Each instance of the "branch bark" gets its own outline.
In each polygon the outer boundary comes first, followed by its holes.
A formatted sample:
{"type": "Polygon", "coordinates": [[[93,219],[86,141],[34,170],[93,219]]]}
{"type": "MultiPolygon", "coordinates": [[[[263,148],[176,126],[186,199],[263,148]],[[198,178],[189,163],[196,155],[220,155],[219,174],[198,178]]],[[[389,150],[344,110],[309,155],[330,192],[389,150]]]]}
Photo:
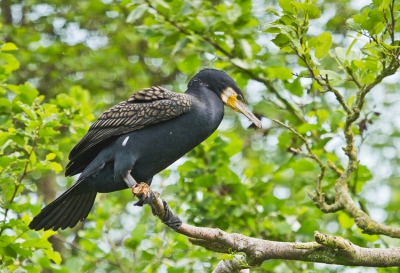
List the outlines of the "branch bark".
{"type": "MultiPolygon", "coordinates": [[[[213,272],[244,272],[240,270],[262,266],[261,265],[264,261],[272,259],[294,260],[301,261],[353,266],[382,267],[400,266],[400,248],[390,248],[384,249],[360,247],[343,238],[335,236],[323,234],[315,230],[314,237],[315,241],[306,243],[280,242],[259,239],[242,235],[237,233],[230,234],[216,228],[212,228],[198,227],[184,223],[182,223],[179,228],[172,228],[177,232],[187,237],[191,243],[205,248],[214,252],[231,254],[231,259],[223,260],[219,263],[213,272]]],[[[164,218],[170,208],[166,208],[158,193],[155,193],[151,203],[158,217],[164,222],[164,218]]],[[[147,184],[142,183],[133,193],[137,196],[148,193],[148,188],[147,184]]]]}

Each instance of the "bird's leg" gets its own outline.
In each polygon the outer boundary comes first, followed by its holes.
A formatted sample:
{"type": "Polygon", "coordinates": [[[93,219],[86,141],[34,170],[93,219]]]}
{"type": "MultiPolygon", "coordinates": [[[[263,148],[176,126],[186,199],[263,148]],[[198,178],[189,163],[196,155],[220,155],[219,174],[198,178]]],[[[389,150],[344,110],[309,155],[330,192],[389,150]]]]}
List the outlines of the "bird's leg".
{"type": "Polygon", "coordinates": [[[137,184],[137,183],[133,177],[131,176],[130,171],[130,169],[124,178],[123,178],[125,183],[127,184],[129,188],[132,188],[136,186],[137,184]]]}
{"type": "Polygon", "coordinates": [[[121,173],[114,172],[114,179],[116,183],[125,183],[129,188],[133,188],[137,183],[130,173],[130,170],[127,170],[125,174],[121,174],[121,173]]]}

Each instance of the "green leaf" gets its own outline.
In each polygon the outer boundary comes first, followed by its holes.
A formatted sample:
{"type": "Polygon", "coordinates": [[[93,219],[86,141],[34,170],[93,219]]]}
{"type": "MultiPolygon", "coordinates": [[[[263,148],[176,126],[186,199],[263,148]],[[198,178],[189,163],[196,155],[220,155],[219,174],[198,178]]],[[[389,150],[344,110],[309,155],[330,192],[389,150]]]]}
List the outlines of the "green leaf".
{"type": "Polygon", "coordinates": [[[188,43],[190,40],[187,38],[185,38],[177,42],[171,53],[171,56],[173,56],[178,52],[182,50],[188,43]]]}
{"type": "Polygon", "coordinates": [[[6,106],[4,107],[10,108],[12,105],[10,101],[8,99],[4,98],[0,98],[0,106],[6,106]]]}
{"type": "Polygon", "coordinates": [[[304,123],[302,124],[297,128],[299,129],[297,129],[300,134],[304,134],[310,131],[317,130],[321,129],[319,125],[315,124],[304,123]]]}
{"type": "Polygon", "coordinates": [[[356,21],[352,18],[351,18],[347,20],[346,23],[346,24],[349,28],[349,29],[357,31],[361,31],[362,29],[361,25],[355,22],[356,21]]]}
{"type": "Polygon", "coordinates": [[[57,252],[52,250],[43,250],[43,251],[46,255],[48,259],[52,260],[55,264],[60,264],[62,260],[60,253],[57,252]]]}
{"type": "Polygon", "coordinates": [[[319,35],[317,39],[318,41],[318,46],[315,47],[315,54],[316,58],[321,59],[325,57],[328,53],[332,45],[332,37],[330,33],[326,32],[325,32],[320,35],[319,35]]]}
{"type": "Polygon", "coordinates": [[[232,254],[223,254],[219,256],[218,259],[219,260],[232,260],[234,259],[234,255],[232,254]]]}
{"type": "Polygon", "coordinates": [[[337,86],[342,84],[343,83],[343,79],[341,77],[337,72],[329,70],[320,70],[320,76],[324,78],[328,77],[329,83],[333,86],[337,86]]]}
{"type": "Polygon", "coordinates": [[[11,51],[18,50],[17,46],[13,43],[6,43],[2,45],[1,50],[2,51],[11,51]]]}
{"type": "Polygon", "coordinates": [[[126,20],[127,23],[132,23],[141,18],[144,13],[148,8],[148,5],[146,4],[143,4],[139,5],[134,9],[130,12],[126,20]]]}
{"type": "Polygon", "coordinates": [[[7,63],[2,67],[4,68],[6,73],[9,73],[13,71],[18,69],[20,66],[19,62],[18,61],[13,55],[6,53],[0,53],[0,59],[1,59],[7,63]]]}
{"type": "Polygon", "coordinates": [[[17,103],[21,102],[29,106],[32,105],[33,101],[39,96],[39,92],[37,90],[33,85],[28,82],[24,83],[26,84],[20,85],[11,85],[9,84],[5,86],[11,91],[20,96],[18,96],[14,98],[13,103],[17,103]]]}
{"type": "Polygon", "coordinates": [[[132,237],[129,238],[125,240],[124,244],[127,248],[136,249],[137,247],[141,242],[145,236],[146,230],[146,225],[142,223],[139,223],[135,228],[132,233],[132,237]]]}
{"type": "Polygon", "coordinates": [[[292,6],[293,5],[299,14],[300,12],[304,13],[304,16],[309,18],[310,19],[316,19],[320,17],[321,16],[321,12],[315,4],[311,3],[304,3],[292,2],[292,6]]]}
{"type": "Polygon", "coordinates": [[[232,63],[237,66],[245,69],[253,68],[255,66],[251,63],[250,63],[238,58],[235,58],[231,60],[232,63]]]}
{"type": "Polygon", "coordinates": [[[241,39],[240,42],[242,48],[244,53],[247,58],[252,58],[253,54],[252,48],[248,41],[245,39],[241,39]]]}
{"type": "Polygon", "coordinates": [[[375,23],[381,22],[385,22],[384,15],[383,17],[382,11],[378,10],[379,9],[375,9],[371,11],[368,15],[371,20],[375,23]]]}
{"type": "Polygon", "coordinates": [[[282,47],[290,45],[290,40],[287,36],[287,35],[280,33],[278,35],[277,34],[273,40],[272,38],[272,42],[279,47],[282,47]]]}
{"type": "Polygon", "coordinates": [[[341,226],[346,229],[351,229],[354,224],[354,219],[349,216],[345,213],[344,212],[340,212],[338,219],[341,226]]]}
{"type": "Polygon", "coordinates": [[[177,63],[177,67],[184,73],[188,73],[186,74],[192,73],[198,70],[201,64],[201,62],[198,54],[194,54],[187,56],[185,59],[177,63]]]}
{"type": "Polygon", "coordinates": [[[22,108],[23,111],[28,115],[31,120],[36,120],[37,118],[37,116],[35,110],[30,107],[30,106],[23,103],[19,101],[17,101],[17,105],[22,108]]]}
{"type": "Polygon", "coordinates": [[[366,68],[370,70],[371,71],[376,72],[380,71],[382,65],[381,64],[380,60],[374,57],[367,57],[365,60],[365,64],[366,68]]]}
{"type": "Polygon", "coordinates": [[[306,159],[300,159],[296,161],[295,161],[290,164],[290,167],[294,169],[295,172],[302,172],[311,171],[315,170],[315,164],[306,159]]]}
{"type": "Polygon", "coordinates": [[[291,70],[285,67],[268,67],[266,70],[268,74],[269,77],[283,80],[287,80],[291,79],[293,75],[292,74],[291,70]]]}
{"type": "Polygon", "coordinates": [[[329,116],[330,114],[328,110],[324,109],[321,109],[317,111],[317,113],[319,124],[321,124],[325,122],[329,116]]]}
{"type": "Polygon", "coordinates": [[[355,60],[352,62],[357,68],[364,69],[366,68],[366,65],[364,61],[356,60],[355,60]]]}
{"type": "Polygon", "coordinates": [[[55,153],[50,153],[46,155],[46,159],[47,161],[51,161],[51,160],[55,159],[56,155],[55,153]]]}
{"type": "Polygon", "coordinates": [[[358,23],[356,24],[361,25],[365,23],[365,22],[368,18],[368,16],[364,14],[356,14],[358,15],[354,15],[353,18],[354,23],[358,23]]]}
{"type": "Polygon", "coordinates": [[[375,75],[374,76],[371,72],[370,74],[364,75],[361,79],[361,83],[366,84],[368,84],[374,82],[376,78],[375,75]]]}
{"type": "Polygon", "coordinates": [[[278,0],[278,3],[280,7],[281,7],[283,11],[288,13],[291,14],[292,14],[293,10],[292,1],[284,0],[278,0]]]}
{"type": "Polygon", "coordinates": [[[59,173],[63,170],[63,168],[59,163],[55,162],[51,162],[52,169],[58,174],[59,173]]]}
{"type": "Polygon", "coordinates": [[[243,140],[236,134],[231,133],[229,134],[227,133],[223,136],[229,138],[227,142],[229,143],[222,149],[226,152],[225,153],[230,157],[242,151],[243,145],[243,140]]]}
{"type": "Polygon", "coordinates": [[[357,172],[356,175],[354,179],[354,183],[356,183],[356,193],[362,192],[361,191],[366,182],[370,181],[373,177],[371,172],[366,166],[359,164],[359,165],[356,171],[357,172]]]}
{"type": "Polygon", "coordinates": [[[300,97],[303,95],[303,87],[301,85],[300,78],[296,78],[296,79],[291,82],[293,83],[287,82],[284,83],[285,88],[293,94],[300,97]]]}
{"type": "Polygon", "coordinates": [[[51,248],[51,244],[46,239],[40,238],[34,238],[36,239],[31,239],[26,241],[21,244],[22,247],[27,248],[32,248],[41,249],[39,248],[45,249],[49,249],[51,248]]]}

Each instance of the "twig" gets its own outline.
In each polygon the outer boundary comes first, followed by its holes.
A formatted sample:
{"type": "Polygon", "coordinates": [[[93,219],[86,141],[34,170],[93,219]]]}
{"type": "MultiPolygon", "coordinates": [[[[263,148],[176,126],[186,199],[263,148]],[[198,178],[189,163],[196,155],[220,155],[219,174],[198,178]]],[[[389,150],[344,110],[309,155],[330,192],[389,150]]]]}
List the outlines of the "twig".
{"type": "Polygon", "coordinates": [[[354,75],[354,74],[351,68],[347,66],[346,69],[347,73],[349,74],[351,78],[357,86],[359,88],[363,87],[362,86],[359,81],[358,81],[354,75]]]}
{"type": "MultiPolygon", "coordinates": [[[[24,170],[21,176],[15,185],[14,191],[12,195],[8,205],[5,210],[4,215],[3,221],[5,224],[7,217],[8,213],[10,209],[10,207],[13,202],[15,198],[19,188],[23,180],[29,172],[27,170],[30,163],[31,163],[30,158],[36,147],[38,138],[39,138],[39,132],[41,128],[42,127],[38,127],[35,132],[32,145],[31,150],[28,155],[27,160],[24,167],[24,170]]],[[[0,230],[0,236],[1,236],[4,230],[4,225],[0,230]]]]}
{"type": "Polygon", "coordinates": [[[278,120],[273,119],[273,121],[288,129],[289,130],[303,141],[308,152],[308,154],[306,154],[301,151],[297,149],[291,148],[291,151],[305,156],[312,159],[317,162],[320,168],[321,172],[318,179],[318,181],[319,185],[324,176],[326,167],[325,166],[322,162],[313,152],[309,144],[308,139],[299,133],[294,129],[278,120]]]}
{"type": "Polygon", "coordinates": [[[305,55],[301,54],[296,50],[295,51],[296,53],[299,58],[305,63],[310,74],[313,79],[321,86],[326,87],[327,91],[331,91],[335,96],[338,102],[340,103],[348,115],[352,114],[352,111],[345,101],[344,97],[341,95],[339,91],[331,86],[327,75],[322,75],[318,77],[315,74],[313,69],[307,59],[305,55]]]}

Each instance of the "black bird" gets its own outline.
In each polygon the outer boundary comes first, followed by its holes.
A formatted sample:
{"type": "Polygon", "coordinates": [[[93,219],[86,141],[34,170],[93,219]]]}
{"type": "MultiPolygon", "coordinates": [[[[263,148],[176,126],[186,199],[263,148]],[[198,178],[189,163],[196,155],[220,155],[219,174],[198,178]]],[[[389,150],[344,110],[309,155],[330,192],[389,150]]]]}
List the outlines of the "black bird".
{"type": "Polygon", "coordinates": [[[173,163],[202,142],[216,130],[224,116],[224,104],[245,115],[260,129],[261,123],[246,106],[243,93],[232,78],[224,72],[213,69],[204,69],[195,75],[188,84],[188,89],[184,94],[174,93],[160,86],[156,86],[137,92],[125,101],[114,106],[102,114],[100,118],[92,125],[87,133],[72,150],[69,156],[70,161],[66,168],[66,177],[81,173],[80,177],[75,184],[54,201],[44,208],[32,221],[29,226],[32,229],[56,230],[75,226],[77,222],[85,220],[93,205],[97,192],[111,192],[133,187],[138,182],[145,182],[151,184],[152,177],[173,163]]]}

